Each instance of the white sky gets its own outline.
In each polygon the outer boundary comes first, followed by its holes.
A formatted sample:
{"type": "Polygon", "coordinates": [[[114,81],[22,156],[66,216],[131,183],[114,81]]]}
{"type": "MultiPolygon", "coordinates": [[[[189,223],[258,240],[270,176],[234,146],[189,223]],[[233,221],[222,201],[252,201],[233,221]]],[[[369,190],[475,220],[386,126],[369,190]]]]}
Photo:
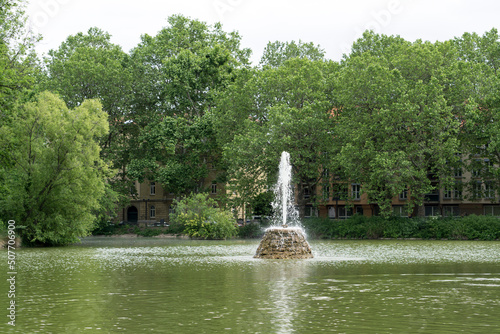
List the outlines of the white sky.
{"type": "Polygon", "coordinates": [[[327,58],[339,61],[365,29],[371,29],[389,35],[398,35],[410,41],[418,40],[441,41],[461,36],[465,32],[476,32],[481,35],[493,28],[500,29],[500,1],[494,0],[301,0],[134,0],[29,0],[28,12],[33,29],[45,37],[36,49],[41,53],[57,48],[70,35],[86,31],[91,27],[97,27],[112,34],[112,43],[120,45],[127,52],[138,44],[142,34],[154,35],[167,24],[166,18],[174,14],[179,14],[211,24],[221,22],[225,31],[238,31],[242,37],[242,46],[253,50],[252,63],[257,64],[264,48],[269,41],[301,41],[318,43],[326,52],[327,58]]]}

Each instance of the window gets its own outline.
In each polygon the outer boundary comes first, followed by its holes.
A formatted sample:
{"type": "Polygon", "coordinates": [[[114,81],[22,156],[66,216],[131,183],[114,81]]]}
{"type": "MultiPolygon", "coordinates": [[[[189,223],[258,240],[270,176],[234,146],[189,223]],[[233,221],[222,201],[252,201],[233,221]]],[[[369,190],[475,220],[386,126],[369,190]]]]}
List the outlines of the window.
{"type": "Polygon", "coordinates": [[[217,185],[216,183],[212,183],[211,188],[211,193],[213,194],[217,194],[217,185]]]}
{"type": "Polygon", "coordinates": [[[445,188],[444,193],[443,195],[444,199],[452,199],[453,197],[453,189],[451,188],[445,188]]]}
{"type": "Polygon", "coordinates": [[[473,178],[474,177],[480,177],[481,175],[481,170],[483,166],[482,165],[482,160],[478,159],[475,159],[473,166],[473,168],[471,172],[473,178]]]}
{"type": "Polygon", "coordinates": [[[329,199],[330,191],[330,187],[328,185],[324,185],[326,186],[323,186],[323,198],[324,200],[328,200],[329,199]]]}
{"type": "Polygon", "coordinates": [[[425,216],[429,217],[430,216],[439,216],[440,214],[439,210],[440,211],[438,206],[425,206],[425,216]]]}
{"type": "Polygon", "coordinates": [[[399,205],[401,206],[393,206],[393,215],[397,217],[407,217],[408,215],[404,207],[405,206],[399,205]]]}
{"type": "Polygon", "coordinates": [[[343,200],[347,199],[348,193],[348,184],[342,183],[335,183],[337,184],[333,184],[333,199],[338,199],[343,200]]]}
{"type": "Polygon", "coordinates": [[[476,182],[472,184],[472,188],[473,197],[477,199],[482,197],[482,182],[476,182]]]}
{"type": "Polygon", "coordinates": [[[433,184],[433,188],[432,192],[429,193],[425,195],[425,200],[427,201],[431,201],[438,202],[439,200],[439,190],[437,186],[433,184]]]}
{"type": "Polygon", "coordinates": [[[493,185],[494,184],[490,181],[486,182],[485,183],[485,187],[484,192],[485,198],[489,198],[490,199],[495,198],[495,191],[493,185]]]}
{"type": "Polygon", "coordinates": [[[498,216],[496,217],[500,216],[500,206],[485,206],[484,209],[484,213],[485,215],[498,216]]]}
{"type": "Polygon", "coordinates": [[[455,183],[455,186],[453,190],[453,195],[455,199],[462,199],[462,183],[458,181],[458,182],[455,183]]]}
{"type": "Polygon", "coordinates": [[[169,214],[173,214],[175,211],[175,210],[174,206],[170,205],[169,208],[169,214]]]}
{"type": "Polygon", "coordinates": [[[347,219],[351,217],[352,215],[352,208],[348,208],[344,206],[340,206],[338,209],[339,217],[341,219],[347,219]]]}
{"type": "Polygon", "coordinates": [[[304,216],[307,217],[317,217],[317,209],[314,207],[310,206],[306,206],[305,208],[305,212],[304,216]]]}
{"type": "Polygon", "coordinates": [[[399,195],[399,199],[402,200],[407,200],[408,198],[408,190],[406,187],[399,195]]]}
{"type": "Polygon", "coordinates": [[[326,168],[324,168],[322,174],[322,178],[323,176],[324,180],[328,180],[329,176],[329,170],[326,168]]]}
{"type": "Polygon", "coordinates": [[[150,193],[151,195],[155,195],[156,193],[156,189],[155,182],[151,182],[150,185],[150,193]]]}
{"type": "Polygon", "coordinates": [[[449,217],[459,217],[460,215],[460,211],[458,206],[444,206],[443,208],[443,212],[444,216],[449,217]]]}
{"type": "Polygon", "coordinates": [[[352,199],[356,200],[360,200],[360,184],[352,184],[351,187],[352,193],[351,191],[352,199]]]}
{"type": "Polygon", "coordinates": [[[155,206],[151,206],[150,209],[150,218],[155,218],[156,213],[156,209],[155,206]]]}
{"type": "Polygon", "coordinates": [[[309,199],[310,197],[310,193],[309,188],[305,187],[304,190],[304,197],[305,199],[309,199]]]}
{"type": "Polygon", "coordinates": [[[335,212],[335,208],[334,206],[330,206],[329,208],[328,206],[328,217],[332,219],[334,219],[336,217],[335,212]]]}

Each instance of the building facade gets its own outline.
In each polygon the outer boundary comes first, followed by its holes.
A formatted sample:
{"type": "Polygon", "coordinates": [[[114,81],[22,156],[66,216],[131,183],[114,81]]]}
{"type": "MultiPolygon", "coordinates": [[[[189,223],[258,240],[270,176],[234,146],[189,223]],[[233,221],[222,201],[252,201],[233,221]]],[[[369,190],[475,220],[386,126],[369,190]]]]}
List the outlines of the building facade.
{"type": "MultiPolygon", "coordinates": [[[[437,189],[432,193],[426,194],[424,202],[424,211],[426,217],[439,216],[448,216],[459,217],[473,214],[478,215],[491,215],[500,217],[500,203],[496,193],[493,181],[486,181],[475,171],[463,172],[459,170],[454,173],[455,185],[447,188],[440,188],[438,180],[433,181],[437,189]]],[[[379,215],[380,209],[376,203],[371,203],[366,195],[362,193],[362,184],[347,182],[343,184],[345,190],[341,193],[329,191],[332,185],[325,185],[314,190],[317,199],[321,199],[318,205],[308,204],[305,211],[305,217],[320,217],[336,219],[346,219],[355,214],[368,216],[379,215]]],[[[392,199],[392,211],[395,216],[407,217],[417,215],[416,208],[408,214],[408,202],[411,191],[405,191],[392,199]]]]}
{"type": "MultiPolygon", "coordinates": [[[[178,198],[174,194],[165,189],[157,182],[151,181],[147,181],[140,183],[136,181],[134,185],[135,189],[131,189],[131,197],[130,204],[118,212],[117,221],[133,225],[146,226],[165,226],[169,224],[170,220],[170,215],[173,211],[174,200],[178,198]]],[[[221,194],[225,193],[224,184],[215,182],[213,177],[209,177],[202,186],[202,189],[208,189],[210,197],[216,198],[221,194]]]]}

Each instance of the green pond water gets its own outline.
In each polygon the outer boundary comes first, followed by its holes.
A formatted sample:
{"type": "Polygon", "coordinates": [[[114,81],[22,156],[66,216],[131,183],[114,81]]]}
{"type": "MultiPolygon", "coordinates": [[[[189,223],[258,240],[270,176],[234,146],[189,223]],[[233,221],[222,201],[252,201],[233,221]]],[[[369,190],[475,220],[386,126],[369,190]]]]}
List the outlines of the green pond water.
{"type": "Polygon", "coordinates": [[[7,251],[1,251],[0,269],[4,277],[0,284],[2,318],[0,333],[11,333],[286,333],[500,333],[500,242],[378,240],[374,241],[309,241],[316,258],[305,260],[265,260],[252,258],[260,241],[200,241],[145,238],[88,238],[80,245],[61,248],[27,248],[16,251],[16,327],[7,325],[8,289],[7,251]]]}

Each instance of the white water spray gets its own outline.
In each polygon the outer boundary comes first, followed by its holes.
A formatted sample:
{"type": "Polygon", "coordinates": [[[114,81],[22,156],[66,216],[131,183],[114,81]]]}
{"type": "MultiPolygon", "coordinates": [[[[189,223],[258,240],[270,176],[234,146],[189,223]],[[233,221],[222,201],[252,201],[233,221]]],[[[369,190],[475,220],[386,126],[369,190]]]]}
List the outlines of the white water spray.
{"type": "Polygon", "coordinates": [[[293,188],[291,183],[292,177],[292,167],[290,163],[290,154],[287,152],[282,152],[279,167],[279,171],[278,180],[273,190],[274,191],[275,199],[272,204],[274,213],[273,218],[273,225],[286,227],[287,226],[293,226],[298,227],[300,226],[298,216],[298,212],[295,207],[293,188]]]}
{"type": "Polygon", "coordinates": [[[274,226],[267,228],[264,236],[256,251],[255,258],[276,259],[305,259],[313,257],[311,249],[306,240],[306,237],[300,225],[297,208],[295,208],[293,188],[291,184],[292,176],[292,167],[290,163],[290,155],[286,152],[282,152],[279,168],[279,172],[278,181],[273,189],[275,198],[272,204],[274,212],[272,220],[274,226]]]}

